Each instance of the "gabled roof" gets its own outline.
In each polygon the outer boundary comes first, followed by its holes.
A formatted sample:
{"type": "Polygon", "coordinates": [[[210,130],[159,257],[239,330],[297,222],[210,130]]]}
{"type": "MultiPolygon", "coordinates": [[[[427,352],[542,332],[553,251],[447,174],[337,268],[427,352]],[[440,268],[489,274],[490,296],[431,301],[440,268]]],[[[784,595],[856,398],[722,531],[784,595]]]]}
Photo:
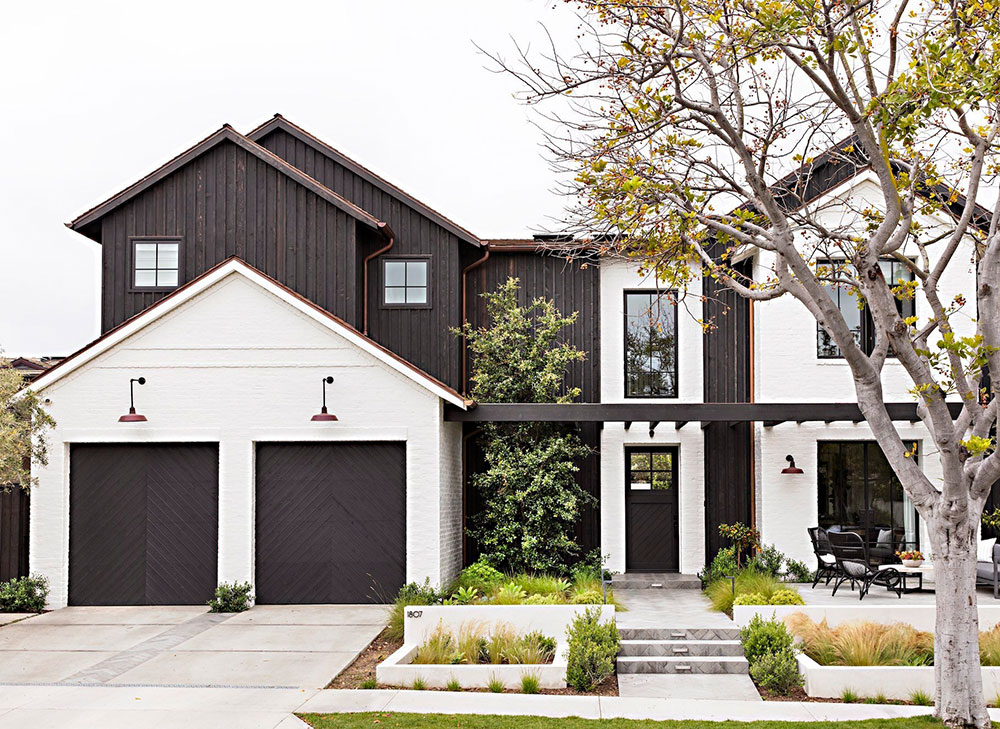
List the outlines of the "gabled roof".
{"type": "Polygon", "coordinates": [[[39,376],[32,384],[30,389],[37,392],[49,386],[82,367],[113,347],[199,295],[229,275],[241,275],[265,289],[309,318],[341,336],[354,345],[370,354],[392,369],[444,400],[465,410],[467,403],[458,392],[361,333],[348,324],[237,257],[232,257],[220,263],[82,348],[39,376]]]}
{"type": "Polygon", "coordinates": [[[67,225],[72,229],[100,242],[95,232],[88,229],[90,225],[120,205],[131,199],[204,153],[224,142],[231,142],[263,161],[359,221],[381,231],[387,229],[384,223],[271,152],[233,129],[230,125],[226,124],[219,130],[120,192],[79,216],[67,225]]]}
{"type": "MultiPolygon", "coordinates": [[[[857,135],[855,134],[842,140],[771,185],[770,189],[780,204],[791,210],[803,207],[865,171],[872,168],[857,135]]],[[[967,201],[966,197],[943,183],[931,186],[921,185],[917,190],[921,197],[938,202],[954,217],[961,217],[967,201]]],[[[975,204],[971,226],[988,231],[992,215],[985,207],[975,204]]],[[[897,174],[906,170],[906,164],[897,160],[892,160],[893,171],[897,174]]]]}
{"type": "Polygon", "coordinates": [[[470,232],[418,200],[391,183],[280,115],[276,113],[273,118],[262,124],[247,134],[248,138],[256,142],[276,130],[284,131],[323,155],[331,159],[420,213],[463,240],[477,246],[481,245],[482,241],[470,232]]]}

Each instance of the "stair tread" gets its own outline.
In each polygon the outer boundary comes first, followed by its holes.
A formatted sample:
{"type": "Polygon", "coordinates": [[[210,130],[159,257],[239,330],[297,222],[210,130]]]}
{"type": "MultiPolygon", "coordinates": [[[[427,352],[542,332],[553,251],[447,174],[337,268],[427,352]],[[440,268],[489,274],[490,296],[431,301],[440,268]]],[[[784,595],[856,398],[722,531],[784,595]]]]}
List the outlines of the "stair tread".
{"type": "Polygon", "coordinates": [[[745,663],[747,659],[743,656],[688,656],[682,657],[669,656],[620,656],[616,659],[620,662],[664,662],[668,663],[673,662],[697,662],[701,663],[706,662],[719,662],[728,663],[741,662],[745,663]]]}
{"type": "Polygon", "coordinates": [[[709,644],[716,645],[735,645],[740,644],[740,640],[730,639],[679,639],[624,639],[620,640],[620,644],[634,645],[645,644],[662,645],[682,645],[686,644],[703,645],[709,644]]]}

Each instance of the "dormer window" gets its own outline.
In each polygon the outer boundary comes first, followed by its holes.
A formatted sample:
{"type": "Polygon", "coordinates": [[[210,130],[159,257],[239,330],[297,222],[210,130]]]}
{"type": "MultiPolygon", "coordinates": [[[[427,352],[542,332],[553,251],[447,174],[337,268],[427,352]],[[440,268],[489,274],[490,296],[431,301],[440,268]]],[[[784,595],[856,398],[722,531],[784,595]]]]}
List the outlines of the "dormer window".
{"type": "Polygon", "coordinates": [[[137,289],[157,291],[171,290],[179,286],[180,254],[180,239],[160,239],[142,238],[133,240],[133,287],[137,289]]]}
{"type": "Polygon", "coordinates": [[[383,306],[393,308],[430,308],[429,285],[429,271],[430,259],[426,257],[408,257],[383,259],[383,306]]]}

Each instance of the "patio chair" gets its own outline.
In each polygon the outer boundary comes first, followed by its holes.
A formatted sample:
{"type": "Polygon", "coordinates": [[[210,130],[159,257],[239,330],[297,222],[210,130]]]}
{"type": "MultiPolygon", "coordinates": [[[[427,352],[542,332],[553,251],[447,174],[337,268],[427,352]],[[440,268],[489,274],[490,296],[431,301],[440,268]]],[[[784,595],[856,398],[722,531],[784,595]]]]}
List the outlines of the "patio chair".
{"type": "Polygon", "coordinates": [[[835,560],[841,573],[835,583],[832,595],[836,595],[837,590],[843,582],[850,580],[853,586],[856,581],[860,586],[859,600],[863,600],[873,584],[885,586],[889,590],[896,591],[897,597],[902,598],[903,584],[902,575],[891,566],[881,570],[871,564],[866,544],[860,536],[852,532],[835,533],[831,531],[828,536],[835,560]]]}
{"type": "Polygon", "coordinates": [[[839,570],[829,542],[826,530],[820,527],[807,528],[817,562],[817,568],[812,586],[813,590],[820,580],[825,578],[824,584],[829,585],[830,580],[839,575],[839,570]]]}

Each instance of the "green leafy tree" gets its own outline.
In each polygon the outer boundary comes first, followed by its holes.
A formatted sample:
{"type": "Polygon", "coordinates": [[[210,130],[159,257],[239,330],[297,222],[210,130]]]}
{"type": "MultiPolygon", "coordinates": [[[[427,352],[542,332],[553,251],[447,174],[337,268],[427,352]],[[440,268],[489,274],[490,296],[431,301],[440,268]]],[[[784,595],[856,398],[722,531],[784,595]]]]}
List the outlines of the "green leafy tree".
{"type": "MultiPolygon", "coordinates": [[[[469,530],[489,563],[511,571],[565,572],[580,550],[574,539],[574,528],[582,508],[595,502],[576,482],[577,465],[590,451],[565,425],[550,423],[484,423],[480,437],[487,467],[472,477],[473,486],[483,495],[483,507],[469,530]]],[[[575,323],[578,315],[564,316],[549,299],[537,298],[523,307],[518,301],[519,280],[511,277],[494,292],[484,294],[490,325],[477,329],[467,325],[464,331],[473,359],[471,395],[479,402],[506,403],[568,403],[579,397],[580,388],[567,388],[564,381],[569,366],[584,359],[586,354],[564,341],[564,330],[575,323]]]]}
{"type": "Polygon", "coordinates": [[[576,36],[554,40],[541,59],[518,50],[518,61],[494,60],[524,82],[526,100],[549,109],[543,120],[556,167],[569,173],[570,223],[592,239],[591,252],[633,261],[684,297],[687,283],[708,275],[738,295],[759,302],[792,298],[814,317],[850,368],[859,407],[881,449],[927,526],[936,568],[936,713],[949,727],[987,727],[990,723],[983,699],[975,586],[976,546],[984,503],[1000,472],[994,432],[1000,404],[982,385],[984,368],[1000,374],[1000,205],[988,189],[1000,172],[1000,15],[996,0],[843,0],[837,3],[814,0],[570,0],[582,20],[576,36]],[[888,376],[907,378],[934,457],[940,461],[941,478],[930,478],[917,463],[887,411],[882,384],[888,376]],[[872,178],[859,195],[838,199],[815,194],[810,175],[821,166],[826,175],[863,170],[872,178]],[[829,294],[836,289],[856,299],[872,322],[873,342],[859,342],[855,328],[829,294]],[[733,262],[752,260],[752,279],[733,262]],[[958,279],[970,282],[965,292],[951,288],[958,279]],[[902,304],[915,301],[915,314],[902,304]]]}
{"type": "Polygon", "coordinates": [[[29,390],[18,396],[26,385],[22,374],[11,366],[8,360],[0,358],[0,490],[8,491],[14,488],[29,490],[35,482],[30,473],[30,463],[34,461],[42,465],[47,464],[47,451],[46,432],[56,424],[43,408],[37,396],[29,390]]]}

